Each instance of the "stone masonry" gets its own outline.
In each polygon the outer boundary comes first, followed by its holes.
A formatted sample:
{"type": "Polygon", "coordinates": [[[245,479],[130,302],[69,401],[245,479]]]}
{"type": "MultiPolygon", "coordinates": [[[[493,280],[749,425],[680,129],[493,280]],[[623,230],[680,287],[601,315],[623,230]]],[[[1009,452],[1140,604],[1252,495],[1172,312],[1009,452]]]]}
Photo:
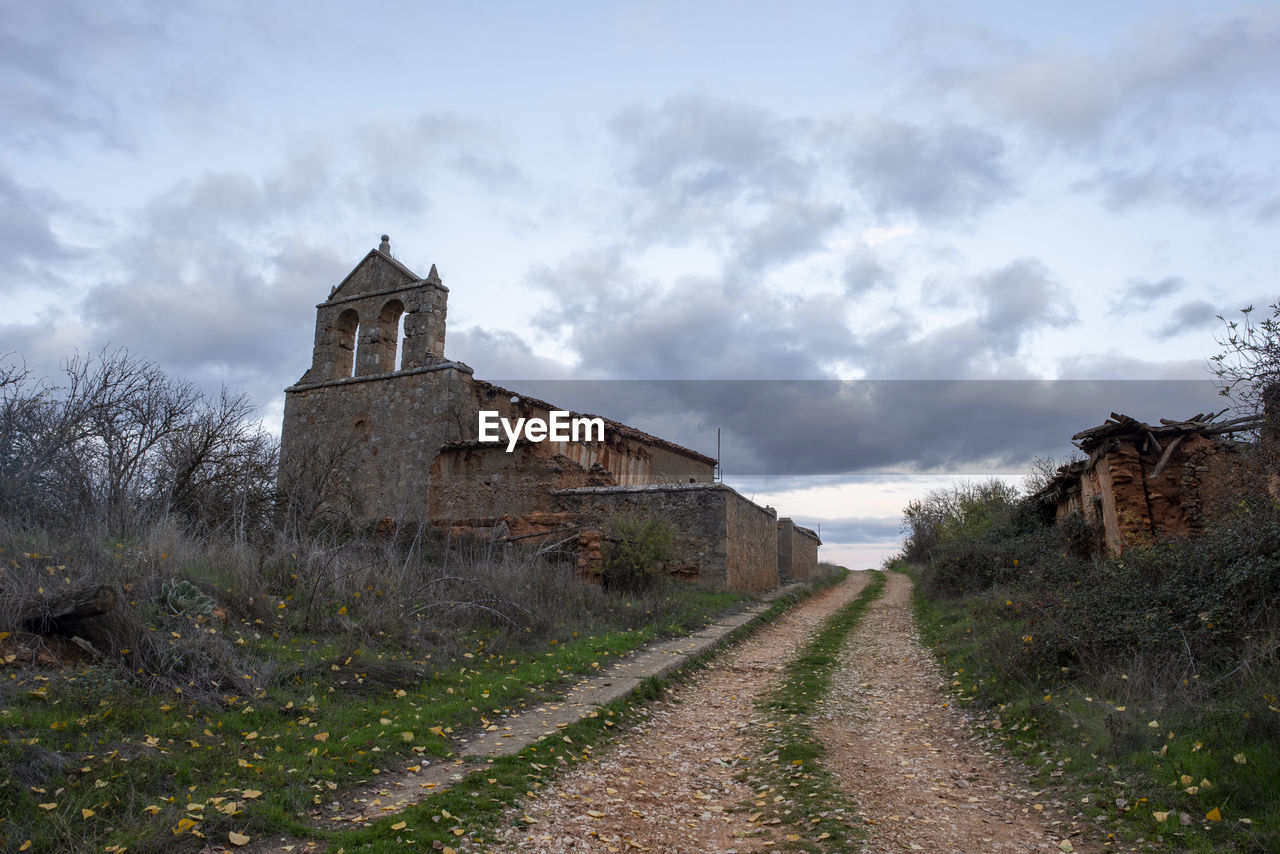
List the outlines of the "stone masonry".
{"type": "MultiPolygon", "coordinates": [[[[489,531],[561,532],[571,528],[599,528],[606,518],[639,506],[670,521],[679,533],[673,572],[708,586],[761,592],[779,585],[779,529],[775,512],[753,504],[725,485],[714,483],[716,459],[606,418],[604,441],[522,442],[509,454],[505,445],[478,442],[478,411],[491,410],[506,418],[547,418],[555,406],[475,378],[471,367],[444,356],[448,291],[434,266],[423,279],[392,257],[386,235],[379,247],[370,251],[318,308],[311,366],[286,393],[280,460],[280,485],[297,493],[310,489],[315,510],[388,525],[426,523],[489,531]]],[[[816,564],[816,535],[797,527],[804,545],[788,565],[790,574],[810,573],[816,564]]]]}

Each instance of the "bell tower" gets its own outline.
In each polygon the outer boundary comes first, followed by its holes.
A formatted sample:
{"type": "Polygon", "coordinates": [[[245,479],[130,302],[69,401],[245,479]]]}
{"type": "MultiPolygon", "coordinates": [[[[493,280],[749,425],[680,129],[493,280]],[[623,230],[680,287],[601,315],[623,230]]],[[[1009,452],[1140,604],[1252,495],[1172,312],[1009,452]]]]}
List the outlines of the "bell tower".
{"type": "Polygon", "coordinates": [[[421,278],[391,255],[389,235],[383,235],[379,246],[368,253],[318,307],[312,366],[299,381],[300,385],[397,372],[429,366],[443,360],[448,292],[433,264],[426,278],[421,278]]]}

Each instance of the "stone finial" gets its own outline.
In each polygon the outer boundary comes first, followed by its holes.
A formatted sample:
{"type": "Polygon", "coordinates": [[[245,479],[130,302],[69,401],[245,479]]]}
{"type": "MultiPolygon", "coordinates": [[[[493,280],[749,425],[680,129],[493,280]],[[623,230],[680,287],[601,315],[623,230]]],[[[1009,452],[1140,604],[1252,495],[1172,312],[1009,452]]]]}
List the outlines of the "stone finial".
{"type": "Polygon", "coordinates": [[[442,284],[442,281],[437,271],[436,265],[433,263],[425,281],[436,284],[442,284]]]}
{"type": "Polygon", "coordinates": [[[383,234],[381,237],[381,242],[379,246],[379,251],[390,256],[390,248],[389,235],[383,234]]]}

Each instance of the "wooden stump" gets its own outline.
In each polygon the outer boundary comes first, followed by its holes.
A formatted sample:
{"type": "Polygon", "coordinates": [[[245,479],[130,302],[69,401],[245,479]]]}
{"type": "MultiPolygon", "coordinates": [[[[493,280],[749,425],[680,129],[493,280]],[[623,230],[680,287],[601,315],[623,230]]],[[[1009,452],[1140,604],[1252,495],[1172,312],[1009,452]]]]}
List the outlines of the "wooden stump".
{"type": "Polygon", "coordinates": [[[39,600],[31,604],[23,621],[24,627],[35,634],[74,636],[81,621],[108,613],[115,608],[118,596],[116,589],[108,585],[95,585],[64,592],[46,600],[39,600]]]}

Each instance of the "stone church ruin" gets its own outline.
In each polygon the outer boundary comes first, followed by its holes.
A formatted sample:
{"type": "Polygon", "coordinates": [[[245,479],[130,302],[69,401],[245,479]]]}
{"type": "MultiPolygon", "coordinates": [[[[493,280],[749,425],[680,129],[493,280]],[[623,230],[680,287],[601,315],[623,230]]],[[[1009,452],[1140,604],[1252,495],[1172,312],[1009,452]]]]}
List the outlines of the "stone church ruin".
{"type": "Polygon", "coordinates": [[[482,409],[504,419],[550,419],[557,406],[478,379],[468,365],[445,357],[447,290],[434,264],[423,279],[393,257],[385,234],[379,247],[370,251],[318,306],[311,366],[286,392],[280,467],[282,487],[314,494],[317,507],[386,526],[425,523],[455,532],[501,537],[575,540],[580,568],[589,575],[599,567],[602,530],[611,517],[629,513],[662,518],[676,533],[669,572],[713,588],[757,592],[809,577],[816,569],[818,537],[717,481],[714,458],[604,417],[604,441],[548,441],[482,442],[477,432],[482,409]]]}

